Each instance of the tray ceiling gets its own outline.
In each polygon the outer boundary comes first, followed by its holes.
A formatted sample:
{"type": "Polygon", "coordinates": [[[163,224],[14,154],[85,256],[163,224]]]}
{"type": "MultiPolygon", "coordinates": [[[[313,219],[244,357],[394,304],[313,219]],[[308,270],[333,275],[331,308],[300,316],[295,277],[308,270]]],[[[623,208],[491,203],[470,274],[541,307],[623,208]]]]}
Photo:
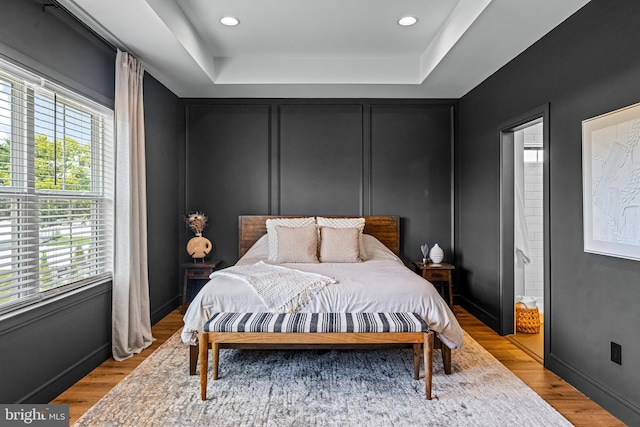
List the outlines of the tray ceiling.
{"type": "Polygon", "coordinates": [[[588,2],[583,0],[324,0],[320,2],[303,0],[114,0],[59,0],[61,4],[109,42],[141,59],[147,71],[180,97],[253,96],[389,97],[459,98],[500,68],[588,2]],[[399,19],[406,16],[417,17],[417,24],[406,27],[398,24],[399,19]],[[226,16],[236,17],[240,23],[232,27],[222,25],[220,19],[226,16]]]}

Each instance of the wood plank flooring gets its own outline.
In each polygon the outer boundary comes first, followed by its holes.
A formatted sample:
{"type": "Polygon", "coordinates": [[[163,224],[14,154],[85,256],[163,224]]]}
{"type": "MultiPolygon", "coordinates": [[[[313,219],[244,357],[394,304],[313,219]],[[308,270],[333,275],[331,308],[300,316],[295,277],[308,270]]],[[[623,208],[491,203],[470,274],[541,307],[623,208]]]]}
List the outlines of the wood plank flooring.
{"type": "MultiPolygon", "coordinates": [[[[123,379],[170,337],[183,326],[182,316],[178,308],[152,327],[152,333],[155,340],[150,347],[126,360],[117,363],[112,357],[49,403],[70,405],[70,426],[102,397],[108,393],[117,383],[123,379]]],[[[185,363],[187,363],[188,354],[185,348],[185,363]]]]}
{"type": "Polygon", "coordinates": [[[623,423],[580,392],[539,363],[526,353],[503,337],[496,333],[462,308],[456,306],[454,311],[461,325],[466,332],[525,383],[573,424],[577,426],[591,427],[596,425],[600,427],[626,426],[623,423]]]}
{"type": "MultiPolygon", "coordinates": [[[[624,426],[624,424],[567,383],[548,370],[510,342],[497,334],[463,309],[456,306],[455,312],[464,330],[545,400],[576,426],[624,426]]],[[[183,326],[181,313],[177,309],[151,328],[156,339],[150,348],[122,362],[117,362],[112,359],[108,360],[50,403],[66,403],[70,405],[70,425],[74,422],[174,333],[183,326]]],[[[185,349],[185,363],[187,363],[187,353],[185,349]]]]}

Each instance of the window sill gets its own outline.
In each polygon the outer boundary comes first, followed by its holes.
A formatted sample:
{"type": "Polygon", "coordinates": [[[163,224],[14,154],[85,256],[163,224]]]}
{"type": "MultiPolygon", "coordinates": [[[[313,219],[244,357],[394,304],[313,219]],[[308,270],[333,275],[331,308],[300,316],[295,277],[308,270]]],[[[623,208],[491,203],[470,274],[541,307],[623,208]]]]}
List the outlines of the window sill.
{"type": "Polygon", "coordinates": [[[71,289],[59,290],[48,295],[42,295],[29,301],[25,301],[22,305],[18,305],[11,307],[7,307],[5,312],[0,314],[0,324],[11,321],[11,319],[23,316],[33,311],[41,311],[41,316],[59,310],[57,303],[64,300],[70,300],[72,299],[82,301],[111,290],[112,277],[104,277],[96,282],[71,289]],[[109,285],[106,290],[104,286],[109,285]]]}

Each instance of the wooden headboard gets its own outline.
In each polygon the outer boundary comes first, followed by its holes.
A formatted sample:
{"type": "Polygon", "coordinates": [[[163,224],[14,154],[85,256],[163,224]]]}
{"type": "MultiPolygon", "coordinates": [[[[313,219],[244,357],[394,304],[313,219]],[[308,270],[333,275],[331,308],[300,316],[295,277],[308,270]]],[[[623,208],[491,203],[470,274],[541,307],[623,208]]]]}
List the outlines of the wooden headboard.
{"type": "MultiPolygon", "coordinates": [[[[365,218],[365,226],[364,233],[372,235],[397,255],[399,255],[400,247],[399,237],[400,225],[399,217],[395,216],[325,216],[332,217],[365,218]]],[[[299,216],[277,216],[255,215],[239,216],[239,257],[242,257],[248,250],[260,237],[266,233],[266,227],[265,220],[272,218],[284,218],[301,217],[299,216]]]]}

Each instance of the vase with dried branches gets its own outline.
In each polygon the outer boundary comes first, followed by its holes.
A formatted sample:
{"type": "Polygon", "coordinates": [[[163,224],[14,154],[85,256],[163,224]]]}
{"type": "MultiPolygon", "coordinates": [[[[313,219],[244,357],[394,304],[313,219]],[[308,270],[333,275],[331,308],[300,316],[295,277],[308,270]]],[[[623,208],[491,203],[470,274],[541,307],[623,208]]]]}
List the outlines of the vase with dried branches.
{"type": "Polygon", "coordinates": [[[189,254],[194,260],[195,263],[198,260],[203,260],[209,254],[212,249],[212,244],[208,239],[202,236],[203,231],[207,224],[208,218],[203,212],[194,212],[185,217],[185,221],[188,227],[194,232],[195,236],[188,241],[186,249],[189,254]]]}

